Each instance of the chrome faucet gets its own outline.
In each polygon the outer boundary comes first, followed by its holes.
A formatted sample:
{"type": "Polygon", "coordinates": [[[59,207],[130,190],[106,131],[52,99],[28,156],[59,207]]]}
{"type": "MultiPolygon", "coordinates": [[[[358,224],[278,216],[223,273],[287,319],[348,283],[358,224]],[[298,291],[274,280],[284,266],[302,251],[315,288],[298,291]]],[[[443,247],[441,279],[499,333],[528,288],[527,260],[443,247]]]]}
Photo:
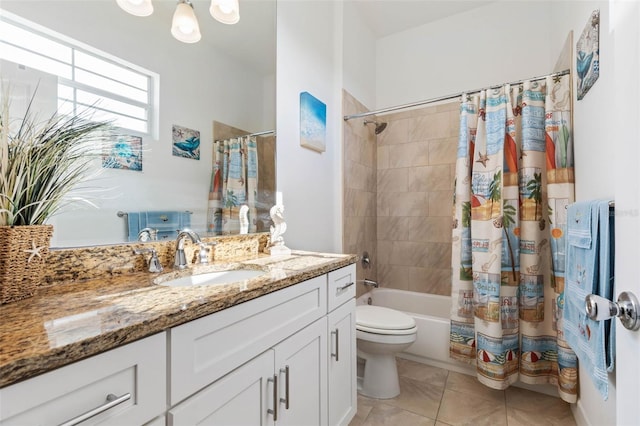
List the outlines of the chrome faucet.
{"type": "Polygon", "coordinates": [[[137,237],[138,241],[146,242],[147,241],[153,241],[157,240],[157,236],[158,230],[147,227],[141,230],[140,230],[137,237]]]}
{"type": "Polygon", "coordinates": [[[367,279],[363,279],[365,280],[362,280],[363,284],[368,287],[372,287],[377,288],[379,287],[379,284],[375,281],[367,279]]]}
{"type": "MultiPolygon", "coordinates": [[[[186,256],[184,250],[184,241],[186,237],[189,237],[194,244],[199,244],[202,251],[202,246],[203,244],[198,234],[190,229],[186,228],[179,232],[176,241],[176,250],[174,264],[174,268],[183,269],[187,267],[187,263],[186,256]]],[[[202,261],[202,255],[201,257],[201,263],[207,263],[202,261]]]]}
{"type": "Polygon", "coordinates": [[[134,254],[142,254],[151,253],[151,256],[149,260],[148,271],[154,273],[158,273],[163,271],[163,268],[158,257],[156,249],[150,248],[142,248],[140,249],[134,249],[134,254]]]}
{"type": "Polygon", "coordinates": [[[207,264],[208,262],[210,246],[214,246],[218,242],[202,242],[198,234],[190,229],[186,228],[180,231],[176,240],[176,250],[174,264],[174,268],[181,269],[186,268],[188,264],[184,250],[184,241],[186,237],[189,237],[193,243],[199,245],[198,263],[203,264],[207,264]]]}

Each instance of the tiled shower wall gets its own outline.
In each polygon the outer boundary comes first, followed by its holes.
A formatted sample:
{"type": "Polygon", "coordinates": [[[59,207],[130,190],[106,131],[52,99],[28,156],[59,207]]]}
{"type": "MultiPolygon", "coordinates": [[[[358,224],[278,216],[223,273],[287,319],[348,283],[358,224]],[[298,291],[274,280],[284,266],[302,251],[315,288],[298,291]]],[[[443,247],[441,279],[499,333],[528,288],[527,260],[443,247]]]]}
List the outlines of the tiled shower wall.
{"type": "Polygon", "coordinates": [[[451,243],[452,203],[458,130],[458,102],[453,102],[378,117],[388,124],[386,130],[377,136],[377,200],[378,278],[381,286],[434,294],[451,295],[451,243]]]}
{"type": "MultiPolygon", "coordinates": [[[[358,296],[367,291],[360,280],[367,278],[377,280],[376,267],[377,262],[376,209],[376,140],[372,126],[364,126],[362,118],[344,122],[343,137],[344,142],[343,163],[344,174],[343,191],[344,201],[343,206],[343,252],[361,255],[364,251],[368,252],[371,259],[371,265],[369,269],[364,269],[361,262],[357,262],[357,278],[356,291],[358,296]]],[[[347,92],[343,91],[343,113],[347,115],[365,112],[366,108],[347,92]]]]}
{"type": "MultiPolygon", "coordinates": [[[[381,286],[450,296],[451,282],[451,224],[453,187],[458,129],[458,102],[444,104],[379,116],[375,119],[387,123],[387,128],[376,137],[373,125],[363,126],[364,119],[352,119],[344,124],[344,223],[343,248],[345,252],[361,254],[366,249],[371,256],[373,269],[364,270],[358,264],[358,279],[366,278],[377,279],[381,286]]],[[[348,93],[343,91],[343,111],[346,116],[368,110],[348,93]]],[[[365,290],[358,283],[358,296],[365,290]]]]}

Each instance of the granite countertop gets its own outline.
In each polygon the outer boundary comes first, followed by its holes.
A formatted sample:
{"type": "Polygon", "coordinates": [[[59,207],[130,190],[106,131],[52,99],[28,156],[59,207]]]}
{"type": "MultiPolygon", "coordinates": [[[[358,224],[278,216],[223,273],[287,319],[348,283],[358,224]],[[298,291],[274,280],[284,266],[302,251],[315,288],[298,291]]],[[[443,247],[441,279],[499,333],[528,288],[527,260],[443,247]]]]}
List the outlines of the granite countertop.
{"type": "Polygon", "coordinates": [[[164,274],[180,275],[189,274],[191,270],[182,272],[167,270],[161,274],[139,272],[48,287],[39,291],[34,297],[0,306],[0,388],[79,360],[165,330],[169,328],[224,309],[348,265],[356,262],[356,256],[295,251],[289,256],[271,256],[260,254],[193,267],[194,272],[203,272],[234,268],[262,269],[265,274],[247,281],[217,286],[168,287],[154,284],[153,280],[164,274]]]}

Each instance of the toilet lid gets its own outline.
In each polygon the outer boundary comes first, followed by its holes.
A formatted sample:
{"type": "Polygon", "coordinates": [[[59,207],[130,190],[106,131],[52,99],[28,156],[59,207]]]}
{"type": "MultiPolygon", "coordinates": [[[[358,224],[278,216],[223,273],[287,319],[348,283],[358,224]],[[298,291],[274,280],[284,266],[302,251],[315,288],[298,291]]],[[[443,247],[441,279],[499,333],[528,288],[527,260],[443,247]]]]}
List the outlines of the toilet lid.
{"type": "Polygon", "coordinates": [[[402,312],[387,308],[378,306],[364,305],[358,305],[356,308],[356,324],[358,328],[365,329],[390,330],[407,330],[415,328],[415,320],[410,316],[402,312]]]}

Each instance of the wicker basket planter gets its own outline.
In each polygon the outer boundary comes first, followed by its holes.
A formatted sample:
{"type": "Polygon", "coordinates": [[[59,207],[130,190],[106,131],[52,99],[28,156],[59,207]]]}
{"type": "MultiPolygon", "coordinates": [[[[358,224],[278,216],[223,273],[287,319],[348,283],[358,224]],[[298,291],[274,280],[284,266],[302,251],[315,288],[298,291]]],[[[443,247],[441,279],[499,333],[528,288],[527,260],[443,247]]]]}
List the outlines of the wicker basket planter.
{"type": "Polygon", "coordinates": [[[0,226],[0,304],[4,304],[33,296],[45,272],[45,265],[49,252],[49,245],[53,230],[53,225],[30,225],[28,226],[0,226]]]}

